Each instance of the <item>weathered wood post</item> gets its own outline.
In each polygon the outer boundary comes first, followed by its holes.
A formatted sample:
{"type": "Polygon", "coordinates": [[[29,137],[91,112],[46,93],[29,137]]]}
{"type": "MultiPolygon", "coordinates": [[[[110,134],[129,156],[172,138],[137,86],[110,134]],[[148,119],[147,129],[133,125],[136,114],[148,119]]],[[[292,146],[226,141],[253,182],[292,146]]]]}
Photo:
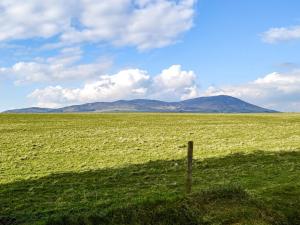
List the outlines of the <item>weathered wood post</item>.
{"type": "Polygon", "coordinates": [[[192,189],[192,170],[193,154],[193,141],[189,141],[188,143],[187,158],[187,174],[186,189],[186,193],[189,194],[191,193],[192,189]]]}

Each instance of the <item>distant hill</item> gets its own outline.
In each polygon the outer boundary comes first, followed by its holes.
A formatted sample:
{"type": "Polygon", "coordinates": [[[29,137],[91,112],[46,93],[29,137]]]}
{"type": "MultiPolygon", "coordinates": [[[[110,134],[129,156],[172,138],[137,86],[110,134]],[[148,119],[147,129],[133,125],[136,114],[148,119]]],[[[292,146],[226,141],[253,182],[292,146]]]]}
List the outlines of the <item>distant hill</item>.
{"type": "Polygon", "coordinates": [[[5,111],[4,113],[51,113],[86,112],[175,112],[208,113],[267,113],[276,112],[276,111],[263,108],[246,102],[236,98],[230,96],[220,95],[221,96],[202,97],[176,102],[167,102],[155,100],[142,99],[130,100],[122,100],[111,102],[102,102],[90,103],[79,105],[74,105],[57,109],[33,107],[31,108],[17,109],[5,111]]]}

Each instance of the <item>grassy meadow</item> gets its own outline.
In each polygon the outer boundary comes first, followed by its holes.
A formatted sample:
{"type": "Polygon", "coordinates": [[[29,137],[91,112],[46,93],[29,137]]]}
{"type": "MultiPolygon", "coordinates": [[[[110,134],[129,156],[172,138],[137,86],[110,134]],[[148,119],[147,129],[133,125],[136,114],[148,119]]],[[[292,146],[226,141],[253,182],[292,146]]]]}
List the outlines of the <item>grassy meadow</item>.
{"type": "Polygon", "coordinates": [[[170,224],[300,224],[300,114],[176,114],[117,113],[107,114],[0,114],[0,225],[27,224],[170,224]],[[189,140],[194,140],[193,194],[185,197],[186,153],[186,145],[189,140]]]}

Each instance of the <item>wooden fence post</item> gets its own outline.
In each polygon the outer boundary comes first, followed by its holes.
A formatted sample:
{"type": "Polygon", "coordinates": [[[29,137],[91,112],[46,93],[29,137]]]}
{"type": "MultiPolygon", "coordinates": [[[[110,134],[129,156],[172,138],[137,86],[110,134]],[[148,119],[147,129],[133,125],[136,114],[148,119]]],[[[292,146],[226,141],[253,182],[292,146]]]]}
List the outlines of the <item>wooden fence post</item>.
{"type": "Polygon", "coordinates": [[[193,141],[189,141],[188,143],[187,158],[187,173],[186,190],[187,194],[190,194],[192,190],[192,170],[193,154],[193,141]]]}

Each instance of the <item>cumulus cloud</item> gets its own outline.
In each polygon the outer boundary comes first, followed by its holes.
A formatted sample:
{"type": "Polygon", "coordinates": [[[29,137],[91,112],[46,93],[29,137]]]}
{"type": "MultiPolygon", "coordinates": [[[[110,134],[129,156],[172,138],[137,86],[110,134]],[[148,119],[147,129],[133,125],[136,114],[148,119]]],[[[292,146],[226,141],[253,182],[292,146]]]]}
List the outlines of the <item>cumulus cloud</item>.
{"type": "Polygon", "coordinates": [[[10,40],[17,39],[24,39],[28,38],[37,37],[47,38],[57,34],[67,28],[72,12],[66,9],[71,8],[72,1],[64,1],[58,0],[46,1],[32,0],[28,1],[12,0],[1,0],[0,5],[1,14],[0,15],[0,41],[10,40]]]}
{"type": "Polygon", "coordinates": [[[76,47],[74,48],[68,48],[62,49],[59,55],[54,57],[45,58],[38,58],[33,61],[27,62],[19,62],[15,64],[11,67],[6,67],[0,68],[0,73],[11,76],[16,80],[15,83],[17,84],[37,82],[47,82],[73,80],[84,80],[93,78],[98,76],[106,71],[111,65],[111,60],[107,59],[98,60],[97,62],[85,64],[78,64],[78,62],[82,57],[82,53],[80,49],[76,47]]]}
{"type": "Polygon", "coordinates": [[[158,75],[153,77],[149,75],[147,71],[136,69],[123,70],[113,75],[105,75],[101,76],[95,81],[86,83],[82,88],[64,88],[60,86],[50,86],[43,89],[37,89],[29,95],[30,98],[37,102],[37,105],[43,107],[59,107],[65,105],[99,101],[110,101],[122,99],[145,98],[150,98],[154,97],[158,99],[173,100],[180,98],[185,98],[183,99],[194,97],[198,94],[198,88],[196,84],[196,75],[191,71],[183,71],[179,65],[174,65],[163,71],[158,75]]]}
{"type": "Polygon", "coordinates": [[[174,43],[182,33],[190,29],[193,25],[194,7],[196,0],[104,0],[100,1],[88,0],[32,0],[28,1],[16,0],[0,0],[0,41],[7,41],[19,39],[39,38],[48,38],[58,36],[62,45],[86,42],[104,42],[111,43],[118,46],[135,46],[141,50],[162,47],[174,43]]]}
{"type": "Polygon", "coordinates": [[[174,65],[169,68],[162,71],[159,75],[154,78],[153,82],[154,88],[156,90],[153,96],[155,98],[161,96],[165,96],[165,98],[177,100],[175,99],[183,99],[181,100],[192,98],[198,96],[198,88],[196,82],[197,77],[193,71],[183,71],[180,65],[174,65]]]}
{"type": "Polygon", "coordinates": [[[203,94],[207,96],[218,95],[229,95],[244,99],[250,102],[264,106],[276,109],[280,111],[300,111],[300,70],[296,70],[288,73],[281,73],[275,72],[262,77],[255,80],[246,84],[231,86],[216,87],[212,86],[207,89],[203,94]]]}
{"type": "Polygon", "coordinates": [[[267,43],[277,43],[283,41],[287,41],[296,39],[300,39],[300,26],[291,26],[293,27],[288,27],[272,28],[262,34],[262,40],[267,43]]]}
{"type": "Polygon", "coordinates": [[[125,70],[118,73],[114,75],[108,76],[109,75],[101,76],[97,81],[85,84],[83,88],[70,89],[64,88],[60,86],[50,86],[40,90],[40,89],[35,90],[34,92],[30,94],[30,98],[35,98],[38,102],[38,106],[57,106],[68,103],[76,103],[94,101],[104,101],[108,99],[116,100],[121,98],[125,96],[128,98],[132,97],[143,96],[147,91],[147,82],[149,78],[145,71],[140,70],[136,69],[130,70],[125,70]]]}

